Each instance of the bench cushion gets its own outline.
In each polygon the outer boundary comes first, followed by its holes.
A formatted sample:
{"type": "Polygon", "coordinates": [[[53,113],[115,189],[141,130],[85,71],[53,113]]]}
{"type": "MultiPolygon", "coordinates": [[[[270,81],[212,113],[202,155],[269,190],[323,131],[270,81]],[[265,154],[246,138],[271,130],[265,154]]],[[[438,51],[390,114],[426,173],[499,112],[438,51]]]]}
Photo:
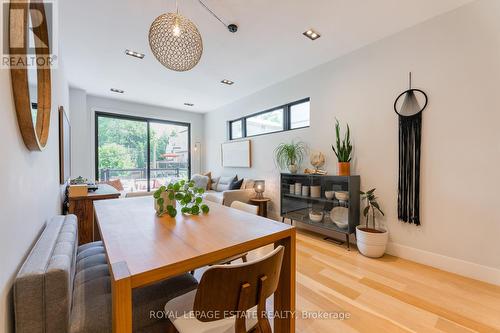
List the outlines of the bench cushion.
{"type": "Polygon", "coordinates": [[[69,326],[69,322],[72,299],[72,289],[75,269],[77,242],[78,237],[76,216],[72,215],[58,216],[50,220],[20,270],[14,282],[14,301],[15,323],[17,333],[36,333],[41,332],[66,333],[69,326]]]}

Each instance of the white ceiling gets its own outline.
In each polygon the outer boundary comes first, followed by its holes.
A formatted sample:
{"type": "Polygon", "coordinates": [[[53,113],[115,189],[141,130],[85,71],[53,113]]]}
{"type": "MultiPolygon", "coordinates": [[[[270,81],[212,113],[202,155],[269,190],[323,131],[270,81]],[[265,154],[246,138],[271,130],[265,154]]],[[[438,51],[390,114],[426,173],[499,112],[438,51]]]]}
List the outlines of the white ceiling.
{"type": "Polygon", "coordinates": [[[175,10],[175,0],[62,0],[60,4],[61,25],[59,29],[65,66],[70,84],[91,94],[192,111],[207,112],[299,73],[469,2],[470,0],[250,0],[205,0],[206,4],[228,23],[238,23],[239,30],[235,35],[229,32],[195,0],[179,0],[180,11],[197,25],[203,37],[204,52],[199,64],[191,71],[180,73],[169,70],[156,61],[150,50],[147,37],[150,24],[161,13],[175,10]],[[311,27],[321,33],[322,37],[313,42],[301,34],[311,27]],[[141,60],[124,55],[125,48],[147,54],[145,59],[141,60]],[[219,83],[223,78],[235,81],[235,85],[227,86],[219,83]],[[108,90],[113,87],[125,90],[125,94],[119,95],[108,90]],[[195,107],[184,107],[185,102],[195,103],[195,107]]]}

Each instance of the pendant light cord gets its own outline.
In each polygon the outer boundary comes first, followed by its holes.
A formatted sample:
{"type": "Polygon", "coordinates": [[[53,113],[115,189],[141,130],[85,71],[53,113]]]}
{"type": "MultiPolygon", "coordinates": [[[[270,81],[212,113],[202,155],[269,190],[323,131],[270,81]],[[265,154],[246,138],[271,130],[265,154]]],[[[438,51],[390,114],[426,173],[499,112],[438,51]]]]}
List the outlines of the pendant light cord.
{"type": "Polygon", "coordinates": [[[198,0],[201,5],[209,12],[221,23],[227,28],[228,26],[226,23],[222,21],[222,19],[217,16],[207,5],[200,0],[198,0]]]}

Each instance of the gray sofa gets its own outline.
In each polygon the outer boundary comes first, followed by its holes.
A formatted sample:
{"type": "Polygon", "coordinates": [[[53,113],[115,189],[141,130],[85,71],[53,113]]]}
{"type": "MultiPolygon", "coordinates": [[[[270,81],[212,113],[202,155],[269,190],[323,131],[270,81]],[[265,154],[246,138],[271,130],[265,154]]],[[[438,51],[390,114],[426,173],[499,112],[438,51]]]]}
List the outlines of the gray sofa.
{"type": "MultiPolygon", "coordinates": [[[[106,333],[112,331],[111,293],[110,276],[106,255],[102,242],[96,242],[78,246],[78,233],[76,215],[56,216],[48,223],[19,272],[14,283],[14,304],[16,333],[106,333]]],[[[133,290],[133,332],[165,332],[169,325],[168,320],[150,318],[150,311],[162,311],[167,301],[197,288],[197,281],[189,274],[184,274],[160,283],[133,290]]]]}

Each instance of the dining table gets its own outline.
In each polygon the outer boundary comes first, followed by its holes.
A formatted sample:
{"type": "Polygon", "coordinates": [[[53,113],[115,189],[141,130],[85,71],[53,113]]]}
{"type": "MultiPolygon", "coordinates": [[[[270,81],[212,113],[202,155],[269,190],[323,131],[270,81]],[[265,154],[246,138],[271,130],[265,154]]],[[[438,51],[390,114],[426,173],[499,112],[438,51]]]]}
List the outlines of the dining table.
{"type": "Polygon", "coordinates": [[[288,332],[295,332],[295,298],[296,252],[296,232],[293,226],[214,203],[206,202],[210,209],[208,214],[190,215],[178,213],[176,217],[165,216],[157,217],[154,207],[154,197],[143,197],[98,201],[94,203],[95,217],[107,256],[111,273],[113,333],[132,333],[132,290],[170,278],[270,244],[281,245],[285,248],[279,283],[274,295],[273,324],[275,333],[288,332]]]}

